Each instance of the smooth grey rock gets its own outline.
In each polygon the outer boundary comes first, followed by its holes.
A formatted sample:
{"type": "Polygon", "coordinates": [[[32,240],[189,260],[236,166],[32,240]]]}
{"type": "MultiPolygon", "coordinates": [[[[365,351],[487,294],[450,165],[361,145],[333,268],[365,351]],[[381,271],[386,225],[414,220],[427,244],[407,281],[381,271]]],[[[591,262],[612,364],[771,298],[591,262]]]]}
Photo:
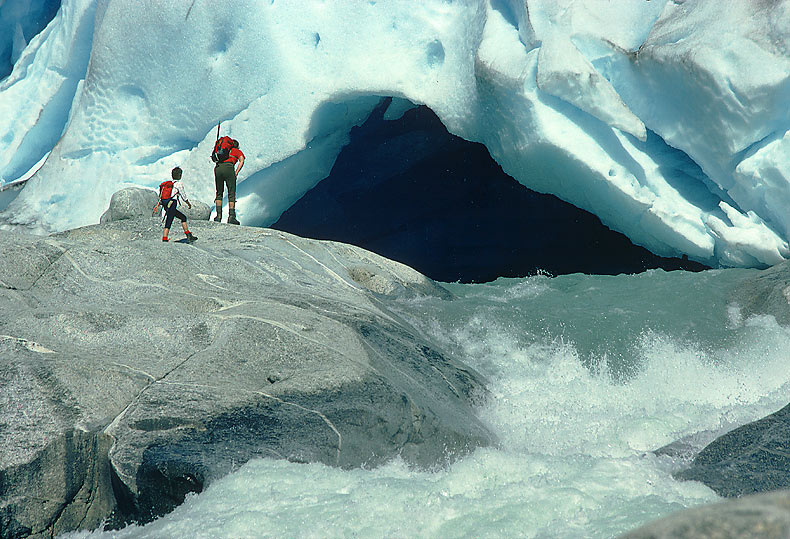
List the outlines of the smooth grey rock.
{"type": "Polygon", "coordinates": [[[150,216],[158,198],[157,192],[151,189],[132,187],[119,190],[112,195],[108,209],[105,212],[100,218],[100,223],[107,223],[124,219],[139,218],[145,216],[150,216]]]}
{"type": "MultiPolygon", "coordinates": [[[[190,200],[192,207],[190,208],[185,205],[179,205],[179,210],[187,217],[188,221],[196,220],[197,221],[205,221],[209,220],[211,214],[212,208],[210,205],[198,200],[190,200]]],[[[176,218],[176,224],[179,222],[176,218]]]]}
{"type": "MultiPolygon", "coordinates": [[[[115,192],[111,198],[109,206],[100,219],[100,224],[127,219],[137,219],[151,216],[153,209],[157,202],[158,196],[157,192],[151,189],[134,187],[128,187],[115,192]]],[[[211,212],[211,207],[206,203],[199,201],[190,201],[192,209],[183,204],[179,205],[179,210],[183,212],[188,220],[208,220],[211,212]]]]}
{"type": "Polygon", "coordinates": [[[748,494],[790,488],[790,453],[788,449],[790,442],[790,404],[775,413],[757,421],[742,426],[716,439],[699,452],[689,467],[673,474],[678,479],[701,481],[723,497],[736,497],[748,494]]]}
{"type": "Polygon", "coordinates": [[[734,500],[710,504],[681,511],[648,524],[621,536],[621,539],[782,539],[790,537],[790,490],[749,496],[734,500]]]}
{"type": "Polygon", "coordinates": [[[782,263],[762,271],[757,275],[742,282],[732,294],[733,301],[738,304],[744,317],[756,314],[768,314],[774,316],[780,325],[790,325],[790,260],[782,263]]]}
{"type": "Polygon", "coordinates": [[[679,466],[686,467],[692,463],[694,458],[704,447],[720,436],[727,432],[727,428],[719,430],[707,430],[694,433],[672,442],[652,452],[659,456],[668,456],[679,466]]]}
{"type": "Polygon", "coordinates": [[[82,228],[47,237],[0,232],[0,537],[42,536],[74,529],[95,528],[113,511],[113,523],[150,520],[181,503],[186,493],[199,490],[254,457],[272,457],[344,467],[375,466],[397,455],[419,467],[439,466],[475,448],[495,442],[472,410],[486,393],[481,377],[428,342],[386,306],[392,299],[430,294],[450,298],[448,291],[410,268],[350,245],[309,240],[271,230],[201,221],[190,224],[199,241],[161,243],[161,223],[149,216],[82,228]]]}

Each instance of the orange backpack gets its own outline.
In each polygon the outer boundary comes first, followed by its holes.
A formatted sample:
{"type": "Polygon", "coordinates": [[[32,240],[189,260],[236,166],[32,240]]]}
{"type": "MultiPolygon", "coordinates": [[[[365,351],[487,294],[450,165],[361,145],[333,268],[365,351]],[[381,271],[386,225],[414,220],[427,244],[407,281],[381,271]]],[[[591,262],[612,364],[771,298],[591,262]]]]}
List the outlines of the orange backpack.
{"type": "Polygon", "coordinates": [[[172,198],[172,194],[174,182],[170,180],[166,180],[160,184],[160,190],[159,197],[161,201],[167,200],[172,198]]]}

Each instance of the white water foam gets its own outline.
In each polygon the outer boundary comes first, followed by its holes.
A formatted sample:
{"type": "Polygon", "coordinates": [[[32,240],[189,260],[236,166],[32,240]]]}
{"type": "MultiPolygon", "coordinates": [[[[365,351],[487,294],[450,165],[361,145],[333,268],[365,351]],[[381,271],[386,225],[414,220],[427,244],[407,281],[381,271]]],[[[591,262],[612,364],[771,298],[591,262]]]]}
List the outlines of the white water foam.
{"type": "MultiPolygon", "coordinates": [[[[372,470],[344,471],[320,465],[268,460],[253,460],[156,522],[119,531],[73,534],[69,537],[561,537],[612,537],[676,510],[716,500],[718,495],[700,483],[675,481],[670,474],[682,464],[676,458],[651,452],[667,443],[704,433],[694,440],[700,445],[719,433],[772,412],[785,405],[790,373],[785,350],[790,349],[790,332],[768,316],[739,320],[726,305],[719,306],[723,328],[696,327],[697,340],[652,329],[649,322],[637,333],[629,354],[631,368],[612,373],[606,357],[584,358],[567,329],[584,332],[577,320],[599,316],[601,304],[593,299],[580,306],[556,295],[596,290],[590,298],[619,297],[616,288],[628,287],[631,297],[639,298],[644,289],[661,289],[663,280],[674,282],[678,295],[689,296],[689,284],[714,297],[709,276],[657,274],[651,276],[536,278],[498,282],[493,285],[453,285],[452,290],[463,297],[455,301],[425,300],[404,306],[421,330],[463,356],[490,380],[491,397],[480,415],[501,440],[498,447],[481,449],[438,472],[414,471],[398,460],[372,470]],[[512,313],[533,310],[542,298],[555,306],[556,327],[536,326],[512,313]],[[722,330],[731,336],[721,340],[722,330]]],[[[643,311],[668,312],[672,298],[665,305],[642,305],[643,311]]],[[[613,310],[626,313],[639,307],[621,299],[613,310]]],[[[621,340],[599,335],[601,340],[611,340],[614,355],[621,340]]]]}

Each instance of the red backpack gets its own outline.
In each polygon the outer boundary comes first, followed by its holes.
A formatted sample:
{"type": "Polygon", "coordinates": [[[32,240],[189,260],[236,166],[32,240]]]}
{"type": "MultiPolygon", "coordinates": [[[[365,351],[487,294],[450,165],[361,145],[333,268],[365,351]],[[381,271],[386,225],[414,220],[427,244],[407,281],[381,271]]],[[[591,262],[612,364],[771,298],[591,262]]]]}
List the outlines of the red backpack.
{"type": "Polygon", "coordinates": [[[224,136],[216,140],[214,149],[211,156],[212,161],[216,163],[221,163],[227,161],[230,157],[230,151],[233,147],[233,139],[228,136],[224,136]]]}
{"type": "Polygon", "coordinates": [[[167,200],[172,198],[172,194],[174,182],[170,180],[166,180],[160,184],[160,195],[159,193],[160,200],[167,200]]]}

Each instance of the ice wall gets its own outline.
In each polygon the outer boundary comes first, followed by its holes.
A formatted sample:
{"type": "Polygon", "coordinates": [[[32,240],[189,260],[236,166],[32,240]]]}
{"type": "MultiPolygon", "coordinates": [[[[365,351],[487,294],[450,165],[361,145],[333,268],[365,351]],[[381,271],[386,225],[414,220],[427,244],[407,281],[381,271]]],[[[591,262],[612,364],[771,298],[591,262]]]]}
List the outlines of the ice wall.
{"type": "Polygon", "coordinates": [[[11,72],[13,67],[32,38],[41,32],[52,19],[60,7],[60,0],[3,0],[0,4],[0,27],[3,31],[0,35],[0,79],[7,77],[11,72]]]}
{"type": "Polygon", "coordinates": [[[210,152],[220,118],[223,132],[239,139],[248,158],[239,184],[239,218],[269,224],[329,172],[352,127],[361,124],[384,96],[394,96],[391,117],[412,103],[429,105],[452,134],[484,144],[506,172],[531,189],[553,194],[599,216],[606,225],[662,256],[686,255],[703,263],[742,266],[770,265],[789,257],[790,147],[788,136],[790,3],[729,0],[446,0],[341,2],[314,0],[240,1],[232,3],[210,3],[191,0],[64,0],[56,18],[23,50],[10,76],[0,83],[0,133],[0,184],[33,175],[19,195],[0,216],[4,223],[45,231],[97,222],[112,193],[125,184],[155,186],[174,164],[184,167],[187,186],[201,201],[214,199],[210,152]]]}
{"type": "MultiPolygon", "coordinates": [[[[16,59],[12,73],[0,81],[0,144],[0,185],[27,178],[40,167],[44,159],[58,142],[66,127],[73,104],[82,94],[81,87],[91,53],[95,9],[94,0],[67,0],[41,32],[34,36],[16,59]]],[[[11,0],[1,6],[3,15],[0,19],[0,35],[7,36],[21,32],[21,28],[28,25],[33,14],[41,11],[49,2],[27,2],[23,0],[11,0]],[[22,18],[9,17],[11,11],[22,18]],[[10,6],[16,6],[16,10],[6,11],[10,6]],[[39,11],[33,8],[41,3],[39,11]]],[[[52,179],[52,188],[67,189],[67,181],[52,179]]],[[[38,211],[46,211],[47,200],[38,203],[38,211]]],[[[57,227],[56,222],[49,222],[44,226],[57,227]]],[[[35,19],[41,24],[47,19],[35,19]]]]}

